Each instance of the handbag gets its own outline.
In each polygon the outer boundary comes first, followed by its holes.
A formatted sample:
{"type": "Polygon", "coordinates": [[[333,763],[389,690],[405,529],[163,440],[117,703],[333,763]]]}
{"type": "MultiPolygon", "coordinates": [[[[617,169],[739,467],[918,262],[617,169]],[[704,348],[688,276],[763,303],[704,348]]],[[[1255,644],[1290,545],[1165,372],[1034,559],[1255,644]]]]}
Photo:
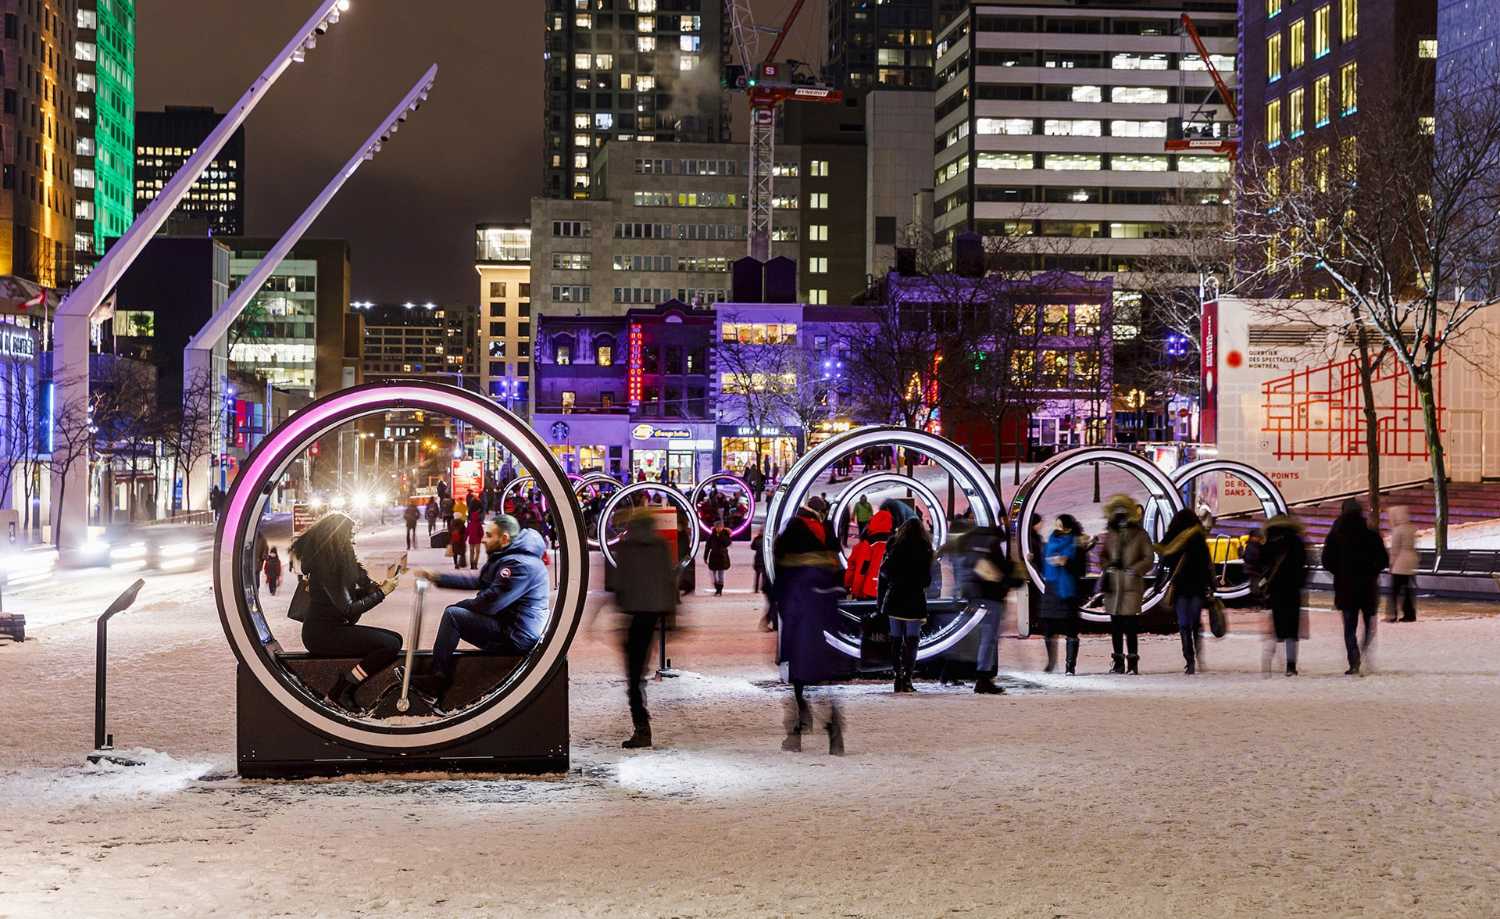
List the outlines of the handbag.
{"type": "Polygon", "coordinates": [[[288,611],[288,616],[292,621],[305,622],[307,613],[310,607],[310,597],[308,589],[308,581],[305,574],[299,574],[297,586],[291,599],[288,611]]]}
{"type": "Polygon", "coordinates": [[[1227,633],[1228,628],[1226,610],[1224,602],[1216,596],[1208,598],[1207,605],[1210,632],[1215,639],[1223,638],[1227,633]]]}
{"type": "Polygon", "coordinates": [[[1185,552],[1175,567],[1169,579],[1168,585],[1163,597],[1163,602],[1169,605],[1173,604],[1175,597],[1175,588],[1177,577],[1181,570],[1186,559],[1185,552]]]}

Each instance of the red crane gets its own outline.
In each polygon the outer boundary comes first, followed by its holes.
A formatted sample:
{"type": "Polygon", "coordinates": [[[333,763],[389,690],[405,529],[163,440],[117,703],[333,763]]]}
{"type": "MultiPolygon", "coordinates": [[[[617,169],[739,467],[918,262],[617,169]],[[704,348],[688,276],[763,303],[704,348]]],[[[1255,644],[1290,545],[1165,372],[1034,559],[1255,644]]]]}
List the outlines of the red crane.
{"type": "MultiPolygon", "coordinates": [[[[1212,61],[1211,56],[1190,16],[1185,13],[1180,17],[1184,32],[1193,44],[1234,122],[1238,123],[1239,113],[1234,93],[1226,83],[1212,61]]],[[[1193,150],[1207,150],[1226,155],[1232,160],[1237,158],[1239,143],[1238,138],[1230,137],[1200,136],[1166,140],[1165,149],[1170,152],[1193,150]]],[[[1195,111],[1195,116],[1206,111],[1206,105],[1195,111]]],[[[1187,119],[1180,119],[1185,125],[1187,119]]],[[[1179,105],[1183,101],[1180,96],[1179,105]]]]}

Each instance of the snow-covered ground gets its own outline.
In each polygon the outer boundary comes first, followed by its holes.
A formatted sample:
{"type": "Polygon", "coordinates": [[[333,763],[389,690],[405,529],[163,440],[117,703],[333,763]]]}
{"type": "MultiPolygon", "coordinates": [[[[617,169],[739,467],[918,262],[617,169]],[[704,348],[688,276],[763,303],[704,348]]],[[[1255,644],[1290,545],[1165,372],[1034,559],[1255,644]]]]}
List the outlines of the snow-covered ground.
{"type": "MultiPolygon", "coordinates": [[[[650,685],[658,748],[634,753],[618,748],[629,727],[619,666],[619,623],[597,592],[570,656],[573,769],[562,777],[368,777],[302,782],[243,781],[234,776],[234,664],[218,622],[208,574],[148,579],[141,612],[120,617],[111,632],[111,728],[121,746],[146,750],[140,769],[84,766],[92,735],[93,621],[63,617],[22,646],[0,645],[0,916],[208,915],[861,916],[1499,916],[1500,904],[1500,618],[1473,604],[1382,629],[1372,676],[1347,679],[1334,615],[1315,610],[1299,678],[1261,675],[1257,615],[1236,614],[1232,636],[1207,648],[1209,673],[1184,678],[1175,639],[1144,638],[1142,677],[1108,676],[1108,639],[1086,637],[1078,677],[1041,674],[1041,642],[1005,639],[1000,654],[1011,695],[993,698],[922,683],[918,695],[896,696],[873,682],[836,688],[849,718],[848,757],[829,758],[811,736],[802,755],[779,750],[784,690],[775,685],[771,636],[759,631],[746,551],[739,547],[726,598],[692,597],[670,651],[684,678],[650,685]]],[[[399,530],[372,531],[361,550],[374,565],[399,553],[399,530]]],[[[397,597],[367,620],[403,629],[408,606],[397,597]]],[[[437,551],[421,550],[413,564],[442,564],[437,551]]]]}

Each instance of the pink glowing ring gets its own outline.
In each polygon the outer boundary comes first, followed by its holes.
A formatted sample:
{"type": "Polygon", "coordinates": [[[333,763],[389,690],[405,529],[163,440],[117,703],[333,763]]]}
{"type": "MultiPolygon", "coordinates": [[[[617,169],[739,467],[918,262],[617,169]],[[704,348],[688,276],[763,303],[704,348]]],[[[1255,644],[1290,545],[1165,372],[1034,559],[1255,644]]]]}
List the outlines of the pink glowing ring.
{"type": "Polygon", "coordinates": [[[695,509],[694,516],[698,519],[699,527],[704,534],[712,533],[712,527],[704,523],[698,515],[696,509],[709,485],[716,482],[725,481],[739,485],[748,497],[748,506],[745,519],[740,525],[731,530],[731,537],[737,539],[746,533],[752,526],[756,504],[753,492],[746,481],[740,477],[726,472],[722,472],[707,477],[694,488],[690,499],[695,509]]]}
{"type": "Polygon", "coordinates": [[[580,511],[570,483],[545,444],[523,420],[488,399],[452,386],[421,382],[366,385],[338,392],[304,407],[269,435],[247,460],[229,492],[216,537],[215,591],[222,627],[246,675],[257,681],[289,714],[325,736],[375,750],[411,752],[451,746],[483,732],[523,708],[562,666],[584,611],[588,589],[587,551],[580,511]],[[254,535],[273,484],[297,458],[318,440],[357,418],[393,410],[419,410],[442,413],[465,421],[500,441],[533,475],[552,504],[558,529],[557,588],[541,639],[524,661],[481,701],[459,713],[419,725],[394,725],[363,720],[323,703],[290,677],[266,645],[271,639],[255,588],[254,535]]]}

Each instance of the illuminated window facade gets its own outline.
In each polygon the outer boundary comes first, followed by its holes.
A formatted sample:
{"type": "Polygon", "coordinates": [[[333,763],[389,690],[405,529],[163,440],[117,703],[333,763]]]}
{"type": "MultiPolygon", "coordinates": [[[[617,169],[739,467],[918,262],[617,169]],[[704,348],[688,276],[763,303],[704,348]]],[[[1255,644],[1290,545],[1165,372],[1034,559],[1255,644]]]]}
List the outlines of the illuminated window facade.
{"type": "MultiPolygon", "coordinates": [[[[136,114],[135,165],[135,205],[137,212],[148,206],[218,124],[221,114],[204,107],[168,106],[163,112],[140,112],[136,114]]],[[[216,236],[239,236],[245,234],[245,138],[242,129],[237,131],[175,210],[167,225],[187,233],[206,229],[216,236]]]]}
{"type": "Polygon", "coordinates": [[[75,168],[93,176],[92,192],[79,188],[73,277],[81,281],[105,250],[106,240],[118,239],[132,223],[135,211],[134,167],[135,155],[135,0],[78,0],[74,53],[78,76],[93,76],[93,81],[77,81],[73,114],[77,135],[75,168]]]}

